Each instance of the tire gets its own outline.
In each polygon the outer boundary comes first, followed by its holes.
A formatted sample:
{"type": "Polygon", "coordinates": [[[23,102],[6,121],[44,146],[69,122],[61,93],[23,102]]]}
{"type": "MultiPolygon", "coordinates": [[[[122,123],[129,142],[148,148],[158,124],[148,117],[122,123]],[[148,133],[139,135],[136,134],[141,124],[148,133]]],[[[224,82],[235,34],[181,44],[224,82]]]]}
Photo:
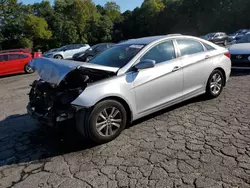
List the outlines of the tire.
{"type": "Polygon", "coordinates": [[[99,144],[102,144],[113,140],[120,135],[120,134],[124,129],[126,125],[127,121],[127,113],[123,105],[117,101],[115,100],[104,100],[106,101],[102,101],[96,105],[91,109],[81,111],[77,114],[76,119],[77,130],[86,138],[88,138],[95,142],[99,144]],[[105,116],[104,110],[106,110],[108,116],[109,115],[113,112],[114,116],[110,118],[110,120],[107,118],[106,120],[100,116],[101,112],[103,117],[105,116]],[[97,126],[98,122],[100,124],[98,130],[97,126]],[[118,112],[115,116],[116,110],[118,110],[118,112]],[[116,125],[112,125],[114,122],[116,125]],[[119,124],[119,127],[116,126],[119,124]],[[102,123],[106,121],[106,123],[102,123]],[[112,110],[115,109],[114,111],[112,110]]]}
{"type": "Polygon", "coordinates": [[[62,59],[64,58],[60,55],[55,55],[54,58],[57,59],[62,59]]]}
{"type": "Polygon", "coordinates": [[[86,62],[90,61],[93,57],[91,56],[87,56],[86,58],[86,62]]]}
{"type": "Polygon", "coordinates": [[[206,90],[206,95],[210,98],[217,98],[221,93],[223,89],[224,85],[225,79],[222,72],[221,71],[216,69],[216,70],[213,71],[210,76],[207,83],[206,90]]]}
{"type": "Polygon", "coordinates": [[[35,70],[27,64],[24,66],[24,70],[26,74],[29,74],[34,73],[35,70]]]}

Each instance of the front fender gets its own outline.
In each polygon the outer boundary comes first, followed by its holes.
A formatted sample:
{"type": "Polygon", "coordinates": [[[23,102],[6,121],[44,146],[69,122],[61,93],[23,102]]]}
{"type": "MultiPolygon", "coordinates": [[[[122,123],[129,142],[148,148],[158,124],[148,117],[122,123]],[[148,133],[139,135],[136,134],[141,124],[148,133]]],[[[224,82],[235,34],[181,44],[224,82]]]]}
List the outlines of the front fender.
{"type": "Polygon", "coordinates": [[[128,105],[131,111],[135,111],[133,110],[136,109],[135,96],[133,88],[133,83],[129,81],[128,82],[128,77],[132,76],[132,74],[127,76],[115,77],[115,78],[108,81],[100,82],[96,84],[90,85],[70,104],[80,106],[85,108],[89,108],[93,106],[103,99],[113,97],[119,98],[126,102],[128,105]]]}

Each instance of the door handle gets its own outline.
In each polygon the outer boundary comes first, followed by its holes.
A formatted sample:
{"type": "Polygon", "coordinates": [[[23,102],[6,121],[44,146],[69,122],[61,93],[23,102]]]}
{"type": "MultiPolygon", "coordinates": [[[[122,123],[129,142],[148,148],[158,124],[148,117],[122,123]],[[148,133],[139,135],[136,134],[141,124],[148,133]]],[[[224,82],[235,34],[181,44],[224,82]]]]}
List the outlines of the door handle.
{"type": "Polygon", "coordinates": [[[205,59],[209,59],[210,57],[211,56],[207,55],[206,54],[205,59]]]}
{"type": "Polygon", "coordinates": [[[172,71],[173,72],[177,71],[182,67],[178,66],[175,66],[172,71]]]}

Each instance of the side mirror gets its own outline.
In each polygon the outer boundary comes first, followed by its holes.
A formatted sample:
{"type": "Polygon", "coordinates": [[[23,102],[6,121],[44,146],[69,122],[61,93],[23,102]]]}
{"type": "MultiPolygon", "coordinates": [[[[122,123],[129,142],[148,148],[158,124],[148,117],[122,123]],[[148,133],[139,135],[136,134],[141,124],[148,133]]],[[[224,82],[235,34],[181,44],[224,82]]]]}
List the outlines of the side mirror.
{"type": "Polygon", "coordinates": [[[153,68],[155,66],[156,62],[155,60],[146,59],[139,62],[139,63],[135,65],[135,68],[138,70],[142,69],[153,68]]]}

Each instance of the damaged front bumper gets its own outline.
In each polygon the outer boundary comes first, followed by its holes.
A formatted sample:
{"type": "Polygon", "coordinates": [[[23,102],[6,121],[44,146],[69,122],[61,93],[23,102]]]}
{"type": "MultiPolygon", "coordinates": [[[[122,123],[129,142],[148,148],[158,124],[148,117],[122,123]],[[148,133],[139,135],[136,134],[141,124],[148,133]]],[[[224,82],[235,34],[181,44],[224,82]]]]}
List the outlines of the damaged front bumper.
{"type": "Polygon", "coordinates": [[[43,114],[37,113],[30,103],[29,103],[26,108],[29,115],[33,118],[44,124],[46,124],[50,126],[55,126],[56,124],[57,123],[62,122],[66,120],[72,119],[74,118],[76,113],[80,108],[78,107],[72,106],[68,108],[65,110],[58,110],[56,113],[52,114],[43,114]]]}

